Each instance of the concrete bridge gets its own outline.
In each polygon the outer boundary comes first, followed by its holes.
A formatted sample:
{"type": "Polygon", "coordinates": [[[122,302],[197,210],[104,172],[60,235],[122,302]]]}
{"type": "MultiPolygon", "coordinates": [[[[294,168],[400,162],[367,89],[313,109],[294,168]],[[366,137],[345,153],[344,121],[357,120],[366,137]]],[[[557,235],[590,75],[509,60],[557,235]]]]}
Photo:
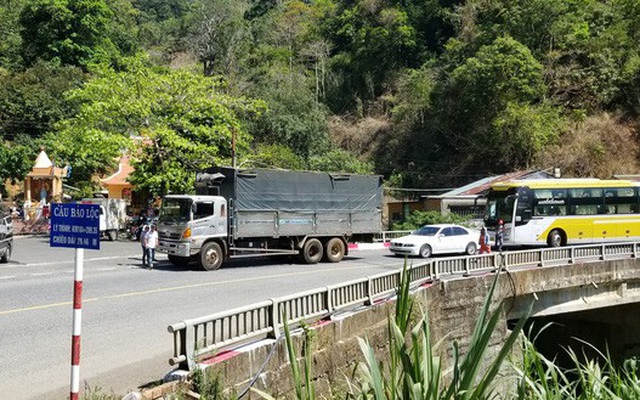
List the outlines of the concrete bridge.
{"type": "MultiPolygon", "coordinates": [[[[640,349],[640,270],[640,242],[553,249],[544,249],[432,260],[412,268],[413,294],[421,307],[429,312],[429,321],[434,342],[446,337],[446,343],[458,342],[463,352],[496,273],[500,273],[498,285],[492,304],[501,309],[501,321],[492,341],[489,354],[497,352],[508,334],[510,324],[522,317],[532,301],[534,310],[528,323],[538,328],[555,321],[540,337],[538,349],[551,358],[563,346],[580,344],[573,337],[578,337],[604,350],[606,343],[615,361],[637,354],[640,349]]],[[[172,361],[185,369],[194,368],[197,364],[206,365],[218,371],[225,382],[241,393],[250,383],[276,396],[286,396],[292,389],[285,345],[281,335],[282,319],[276,315],[286,309],[290,325],[301,319],[309,322],[315,331],[313,368],[319,392],[330,392],[335,385],[344,383],[344,375],[349,376],[356,362],[362,359],[356,337],[365,337],[382,352],[386,345],[387,316],[393,313],[395,289],[401,276],[396,275],[369,277],[360,282],[349,282],[339,287],[323,289],[261,304],[170,326],[176,347],[172,361]],[[188,355],[188,349],[201,349],[188,355]]],[[[304,339],[299,329],[294,339],[299,347],[304,339]]]]}

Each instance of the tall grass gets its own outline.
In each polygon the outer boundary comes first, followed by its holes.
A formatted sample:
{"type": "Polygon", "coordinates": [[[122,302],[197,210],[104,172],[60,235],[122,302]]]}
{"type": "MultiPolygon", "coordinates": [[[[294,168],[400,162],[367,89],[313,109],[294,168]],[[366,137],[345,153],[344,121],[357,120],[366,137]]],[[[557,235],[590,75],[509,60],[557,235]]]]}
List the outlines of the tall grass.
{"type": "Polygon", "coordinates": [[[601,399],[606,400],[627,400],[640,399],[640,371],[638,361],[634,358],[625,361],[620,367],[613,364],[609,353],[603,353],[586,342],[576,339],[583,344],[591,348],[597,353],[598,357],[589,359],[584,355],[579,355],[570,347],[565,349],[572,363],[571,368],[560,368],[554,361],[546,358],[536,350],[534,345],[535,339],[531,340],[523,336],[523,349],[522,360],[513,366],[519,377],[517,393],[517,399],[536,400],[556,399],[583,400],[601,399]]]}
{"type": "MultiPolygon", "coordinates": [[[[608,353],[604,354],[591,346],[599,357],[590,360],[585,354],[578,354],[571,348],[565,348],[573,367],[563,368],[537,351],[534,344],[536,338],[530,339],[523,333],[523,326],[531,312],[531,308],[512,330],[497,353],[489,357],[490,339],[500,320],[500,308],[491,311],[492,298],[499,278],[497,273],[479,314],[465,354],[461,354],[459,343],[453,340],[451,365],[445,369],[441,355],[446,337],[433,345],[426,311],[416,312],[410,292],[409,274],[405,262],[394,315],[388,318],[388,353],[383,360],[379,359],[374,348],[366,339],[357,338],[364,358],[358,364],[353,378],[347,381],[348,391],[344,399],[373,400],[456,400],[512,399],[525,400],[640,400],[640,362],[635,359],[626,360],[619,368],[613,364],[608,353]],[[499,372],[511,370],[511,389],[498,394],[496,383],[499,372]],[[517,342],[521,343],[521,351],[515,356],[511,351],[517,342]],[[419,318],[412,323],[417,313],[419,318]],[[511,353],[511,362],[507,362],[511,353]]],[[[300,369],[288,326],[284,326],[289,359],[295,385],[295,400],[314,400],[316,396],[312,379],[310,344],[311,340],[305,340],[304,375],[300,369]]],[[[268,400],[276,399],[261,390],[251,389],[268,400]]]]}
{"type": "Polygon", "coordinates": [[[432,341],[427,312],[423,311],[422,316],[410,330],[410,316],[414,304],[409,292],[409,274],[405,263],[402,282],[399,289],[394,320],[389,318],[389,364],[379,361],[375,356],[373,347],[365,340],[359,339],[360,344],[365,360],[358,365],[359,376],[354,386],[353,397],[358,399],[395,400],[404,399],[408,400],[447,399],[463,400],[472,399],[487,399],[495,397],[495,379],[518,337],[526,320],[522,319],[514,328],[507,338],[496,356],[486,363],[491,337],[500,319],[500,308],[490,312],[492,298],[499,278],[496,274],[477,320],[465,355],[461,354],[459,345],[455,340],[452,345],[453,360],[451,367],[444,370],[439,351],[443,344],[442,340],[432,346],[432,341]]]}

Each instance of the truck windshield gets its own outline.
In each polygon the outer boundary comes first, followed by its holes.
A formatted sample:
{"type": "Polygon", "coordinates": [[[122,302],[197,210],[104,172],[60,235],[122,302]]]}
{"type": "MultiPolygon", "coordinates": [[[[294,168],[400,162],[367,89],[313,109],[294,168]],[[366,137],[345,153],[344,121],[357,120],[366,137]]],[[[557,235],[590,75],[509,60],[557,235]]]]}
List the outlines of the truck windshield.
{"type": "Polygon", "coordinates": [[[515,195],[506,191],[491,191],[488,196],[486,205],[485,224],[487,226],[497,226],[498,220],[502,220],[505,224],[511,222],[515,203],[515,195]]]}
{"type": "Polygon", "coordinates": [[[162,206],[160,214],[159,221],[168,222],[172,222],[187,221],[191,220],[191,208],[192,200],[188,199],[184,199],[164,198],[162,204],[162,206]]]}

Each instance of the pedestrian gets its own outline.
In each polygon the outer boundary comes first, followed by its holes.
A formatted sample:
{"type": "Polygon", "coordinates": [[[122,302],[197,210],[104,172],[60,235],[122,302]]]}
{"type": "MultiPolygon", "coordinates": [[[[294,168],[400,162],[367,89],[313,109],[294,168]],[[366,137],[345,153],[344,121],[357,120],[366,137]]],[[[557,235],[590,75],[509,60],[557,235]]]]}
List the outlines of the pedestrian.
{"type": "Polygon", "coordinates": [[[154,264],[155,250],[158,245],[158,235],[156,226],[152,225],[146,236],[147,261],[149,269],[153,269],[154,264]]]}
{"type": "Polygon", "coordinates": [[[480,232],[480,236],[479,241],[480,249],[479,253],[481,254],[486,253],[491,253],[490,240],[490,236],[486,228],[487,227],[482,227],[480,232]]]}
{"type": "Polygon", "coordinates": [[[504,222],[502,219],[498,220],[498,226],[496,232],[496,246],[498,249],[498,251],[502,252],[502,249],[504,241],[505,229],[504,222]]]}
{"type": "Polygon", "coordinates": [[[147,253],[147,245],[146,247],[147,236],[149,232],[149,226],[147,225],[143,225],[139,228],[140,230],[140,241],[142,249],[142,259],[143,267],[147,267],[148,262],[147,253]]]}

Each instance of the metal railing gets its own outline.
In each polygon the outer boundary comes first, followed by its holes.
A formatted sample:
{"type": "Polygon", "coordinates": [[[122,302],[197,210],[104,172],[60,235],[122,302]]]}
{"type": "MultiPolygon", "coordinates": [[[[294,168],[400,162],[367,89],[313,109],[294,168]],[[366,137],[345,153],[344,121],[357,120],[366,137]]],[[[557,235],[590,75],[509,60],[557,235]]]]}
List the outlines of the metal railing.
{"type": "MultiPolygon", "coordinates": [[[[191,370],[195,365],[197,359],[252,339],[263,338],[276,338],[280,335],[284,322],[281,316],[286,315],[288,324],[294,326],[302,321],[311,322],[323,319],[338,311],[357,306],[370,305],[378,300],[395,295],[401,281],[402,270],[398,270],[278,298],[170,325],[167,330],[173,334],[174,348],[173,356],[169,361],[170,365],[180,364],[180,368],[191,370]]],[[[477,272],[528,266],[539,267],[624,258],[636,258],[640,250],[640,243],[636,242],[599,244],[572,247],[550,248],[447,258],[434,258],[411,267],[408,271],[413,287],[447,276],[464,276],[477,272]]]]}
{"type": "Polygon", "coordinates": [[[373,241],[376,242],[385,242],[385,243],[391,240],[392,239],[407,235],[408,235],[413,231],[409,230],[399,230],[395,231],[382,231],[378,234],[374,234],[373,241]]]}

